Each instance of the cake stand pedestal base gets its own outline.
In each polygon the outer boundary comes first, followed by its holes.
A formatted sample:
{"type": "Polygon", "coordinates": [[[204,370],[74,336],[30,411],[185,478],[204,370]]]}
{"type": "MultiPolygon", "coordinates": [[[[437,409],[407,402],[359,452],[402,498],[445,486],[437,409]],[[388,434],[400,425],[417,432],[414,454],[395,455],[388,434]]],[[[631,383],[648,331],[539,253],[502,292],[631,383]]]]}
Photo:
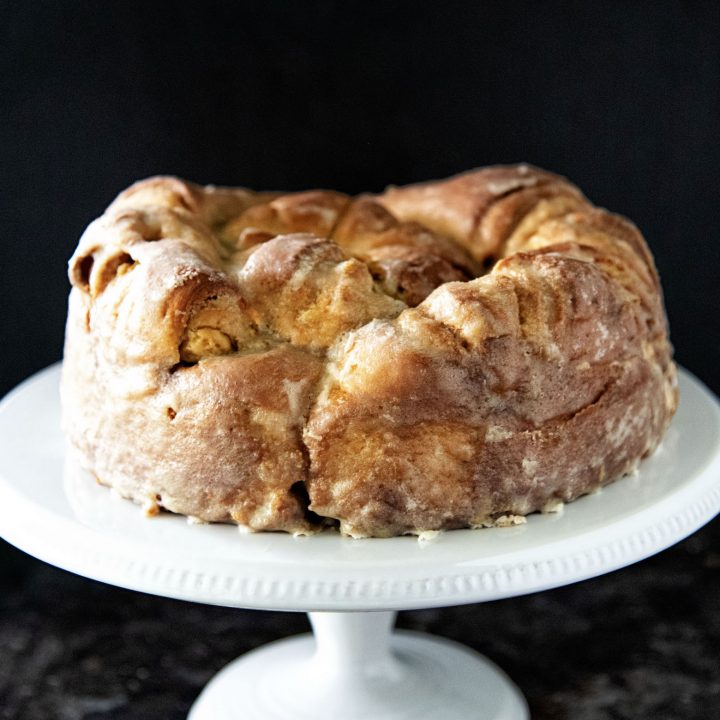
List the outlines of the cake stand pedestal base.
{"type": "Polygon", "coordinates": [[[392,632],[395,612],[310,612],[313,633],[275,642],[245,655],[225,668],[210,682],[191,709],[189,720],[314,720],[320,715],[341,720],[419,720],[423,718],[442,718],[446,720],[528,720],[529,713],[523,696],[502,671],[486,658],[457,643],[425,634],[405,631],[392,632]]]}

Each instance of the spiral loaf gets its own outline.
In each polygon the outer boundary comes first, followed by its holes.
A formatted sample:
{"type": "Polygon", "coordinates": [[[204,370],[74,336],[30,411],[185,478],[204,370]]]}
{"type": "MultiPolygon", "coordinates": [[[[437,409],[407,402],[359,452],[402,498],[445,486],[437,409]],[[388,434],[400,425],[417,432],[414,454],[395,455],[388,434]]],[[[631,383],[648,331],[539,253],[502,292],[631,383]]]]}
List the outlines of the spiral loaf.
{"type": "Polygon", "coordinates": [[[566,179],[526,165],[485,168],[445,180],[356,197],[328,191],[281,194],[198,186],[173,178],[152,178],[129,187],[84,234],[70,263],[71,291],[62,386],[65,429],[83,462],[102,482],[153,511],[160,507],[207,521],[231,521],[254,529],[307,533],[337,521],[342,532],[355,536],[380,536],[503,523],[587,493],[632,470],[659,442],[677,406],[676,379],[659,281],[649,250],[633,223],[595,207],[566,179]]]}

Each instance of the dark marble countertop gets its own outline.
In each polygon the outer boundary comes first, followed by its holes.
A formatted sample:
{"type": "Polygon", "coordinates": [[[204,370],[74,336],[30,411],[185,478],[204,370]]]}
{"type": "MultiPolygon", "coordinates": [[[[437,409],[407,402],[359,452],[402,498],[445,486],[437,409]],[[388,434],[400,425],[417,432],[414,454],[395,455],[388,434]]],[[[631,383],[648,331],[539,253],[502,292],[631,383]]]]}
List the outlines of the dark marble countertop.
{"type": "MultiPolygon", "coordinates": [[[[703,720],[720,717],[720,522],[716,521],[680,544],[652,558],[608,575],[551,591],[490,603],[400,613],[397,625],[453,638],[490,657],[508,673],[527,696],[534,719],[631,720],[703,720]]],[[[4,544],[0,546],[0,719],[14,720],[184,719],[192,702],[212,675],[240,654],[276,639],[309,630],[304,614],[229,609],[159,598],[103,585],[45,565],[4,544]]]]}

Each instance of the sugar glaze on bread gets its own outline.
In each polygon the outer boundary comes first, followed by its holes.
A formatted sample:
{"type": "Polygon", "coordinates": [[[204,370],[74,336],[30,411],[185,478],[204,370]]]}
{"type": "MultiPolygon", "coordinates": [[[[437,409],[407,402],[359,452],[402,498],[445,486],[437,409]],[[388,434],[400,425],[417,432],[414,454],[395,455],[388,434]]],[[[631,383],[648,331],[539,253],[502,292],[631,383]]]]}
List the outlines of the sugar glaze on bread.
{"type": "Polygon", "coordinates": [[[557,175],[526,165],[483,168],[451,178],[353,198],[330,190],[283,194],[200,186],[169,177],[150,178],[125,190],[85,232],[69,264],[71,290],[61,391],[64,429],[82,462],[101,482],[152,511],[162,508],[205,521],[233,522],[251,529],[311,533],[331,524],[354,537],[381,537],[506,523],[586,494],[629,472],[658,445],[677,406],[676,378],[659,280],[644,238],[630,221],[593,206],[576,187],[557,175]]]}

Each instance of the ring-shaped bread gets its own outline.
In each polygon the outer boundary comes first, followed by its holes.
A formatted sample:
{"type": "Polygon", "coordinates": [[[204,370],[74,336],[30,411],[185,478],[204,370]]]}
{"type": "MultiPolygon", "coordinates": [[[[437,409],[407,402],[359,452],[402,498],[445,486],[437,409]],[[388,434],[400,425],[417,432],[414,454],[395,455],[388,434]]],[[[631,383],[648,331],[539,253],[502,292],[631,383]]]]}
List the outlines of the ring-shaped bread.
{"type": "Polygon", "coordinates": [[[252,529],[310,533],[332,524],[348,535],[383,537],[445,529],[516,523],[535,510],[553,510],[632,471],[659,443],[677,406],[676,378],[659,280],[644,238],[630,221],[595,207],[567,180],[529,165],[484,168],[447,179],[354,198],[327,190],[286,194],[198,186],[170,177],[151,178],[126,189],[85,232],[70,263],[71,290],[62,381],[63,426],[83,465],[102,482],[154,513],[160,507],[203,521],[233,522],[252,529]]]}

